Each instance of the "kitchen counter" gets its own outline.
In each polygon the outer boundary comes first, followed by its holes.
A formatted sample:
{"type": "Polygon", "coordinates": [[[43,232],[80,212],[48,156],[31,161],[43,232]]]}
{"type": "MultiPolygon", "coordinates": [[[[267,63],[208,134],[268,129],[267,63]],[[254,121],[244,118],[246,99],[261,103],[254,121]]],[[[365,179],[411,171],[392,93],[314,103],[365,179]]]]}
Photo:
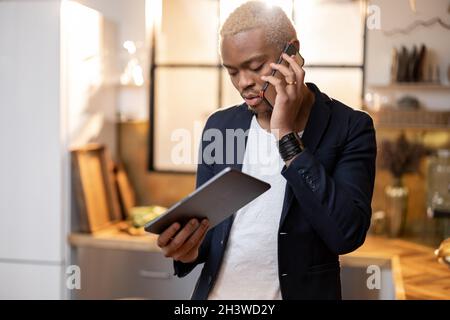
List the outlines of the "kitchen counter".
{"type": "Polygon", "coordinates": [[[359,258],[378,258],[391,260],[391,265],[396,295],[396,299],[450,299],[450,268],[438,262],[433,248],[404,239],[368,236],[363,246],[351,253],[343,256],[344,261],[346,257],[359,258]]]}
{"type": "Polygon", "coordinates": [[[173,263],[171,259],[165,257],[156,244],[157,236],[148,234],[138,236],[119,231],[117,227],[112,227],[93,234],[74,233],[69,236],[69,242],[73,246],[72,263],[78,265],[82,271],[80,290],[73,290],[71,298],[85,300],[98,299],[102,300],[119,299],[181,300],[189,299],[201,270],[200,266],[192,271],[188,276],[180,279],[173,274],[173,263]]]}
{"type": "Polygon", "coordinates": [[[70,244],[75,247],[83,247],[124,250],[154,252],[161,252],[160,248],[156,245],[157,235],[152,234],[138,235],[130,235],[127,233],[120,231],[114,226],[100,231],[95,232],[95,234],[83,233],[72,233],[68,239],[70,244]]]}
{"type": "MultiPolygon", "coordinates": [[[[434,254],[434,248],[419,244],[409,240],[401,239],[392,239],[375,236],[368,236],[362,247],[352,253],[342,256],[341,260],[344,265],[350,260],[355,260],[377,261],[381,259],[390,261],[395,289],[395,298],[400,300],[405,299],[450,299],[450,268],[438,262],[434,254]]],[[[69,236],[69,241],[72,246],[136,251],[161,252],[156,243],[156,235],[131,236],[116,229],[110,228],[92,235],[88,234],[74,233],[69,236]]]]}

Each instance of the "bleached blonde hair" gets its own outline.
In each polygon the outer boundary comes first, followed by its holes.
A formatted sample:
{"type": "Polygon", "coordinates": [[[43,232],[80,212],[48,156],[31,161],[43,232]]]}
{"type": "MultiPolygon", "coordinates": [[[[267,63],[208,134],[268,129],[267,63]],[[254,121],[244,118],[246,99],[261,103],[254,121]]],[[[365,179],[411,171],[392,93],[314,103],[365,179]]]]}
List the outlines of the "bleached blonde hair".
{"type": "Polygon", "coordinates": [[[275,45],[282,50],[287,42],[293,39],[297,39],[297,34],[292,22],[281,8],[277,6],[269,6],[261,1],[248,1],[237,8],[227,17],[220,30],[220,37],[219,41],[221,50],[222,41],[224,37],[237,34],[246,31],[259,28],[263,28],[267,43],[275,45]]]}

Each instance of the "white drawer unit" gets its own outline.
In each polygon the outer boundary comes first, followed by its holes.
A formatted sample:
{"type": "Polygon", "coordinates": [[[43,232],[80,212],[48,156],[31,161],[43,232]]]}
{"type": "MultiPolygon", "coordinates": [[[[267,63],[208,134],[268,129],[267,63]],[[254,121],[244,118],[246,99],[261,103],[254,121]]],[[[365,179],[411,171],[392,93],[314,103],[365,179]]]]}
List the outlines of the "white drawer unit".
{"type": "Polygon", "coordinates": [[[193,289],[201,271],[201,266],[196,267],[193,272],[184,278],[179,278],[173,275],[173,265],[172,260],[164,257],[162,253],[141,251],[110,249],[87,247],[79,247],[75,249],[76,255],[74,262],[80,266],[81,274],[81,289],[72,291],[74,299],[190,299],[193,289]]]}

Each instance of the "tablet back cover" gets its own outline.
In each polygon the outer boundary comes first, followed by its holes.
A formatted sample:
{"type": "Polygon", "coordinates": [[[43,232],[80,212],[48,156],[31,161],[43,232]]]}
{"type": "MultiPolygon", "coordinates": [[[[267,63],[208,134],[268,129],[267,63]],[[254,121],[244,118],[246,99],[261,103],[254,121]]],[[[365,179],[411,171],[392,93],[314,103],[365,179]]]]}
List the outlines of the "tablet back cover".
{"type": "Polygon", "coordinates": [[[260,180],[241,172],[230,168],[226,168],[195,191],[168,209],[166,213],[148,223],[145,227],[146,231],[157,234],[161,233],[174,222],[179,222],[182,226],[187,223],[190,219],[195,218],[199,219],[208,218],[210,228],[212,228],[240,209],[266,191],[270,188],[270,184],[260,180]]]}

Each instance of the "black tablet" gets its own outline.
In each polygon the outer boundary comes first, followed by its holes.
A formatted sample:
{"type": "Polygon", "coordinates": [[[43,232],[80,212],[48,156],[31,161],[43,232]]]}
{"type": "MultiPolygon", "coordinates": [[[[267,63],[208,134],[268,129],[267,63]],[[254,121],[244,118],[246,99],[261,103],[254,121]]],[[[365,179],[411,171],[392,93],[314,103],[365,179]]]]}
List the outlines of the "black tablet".
{"type": "Polygon", "coordinates": [[[173,223],[177,222],[183,225],[193,218],[201,219],[205,218],[209,219],[209,227],[212,228],[221,222],[247,204],[262,194],[270,188],[270,184],[234,169],[226,168],[205,183],[192,193],[171,207],[162,215],[149,222],[145,226],[145,230],[151,233],[160,234],[173,223]]]}

